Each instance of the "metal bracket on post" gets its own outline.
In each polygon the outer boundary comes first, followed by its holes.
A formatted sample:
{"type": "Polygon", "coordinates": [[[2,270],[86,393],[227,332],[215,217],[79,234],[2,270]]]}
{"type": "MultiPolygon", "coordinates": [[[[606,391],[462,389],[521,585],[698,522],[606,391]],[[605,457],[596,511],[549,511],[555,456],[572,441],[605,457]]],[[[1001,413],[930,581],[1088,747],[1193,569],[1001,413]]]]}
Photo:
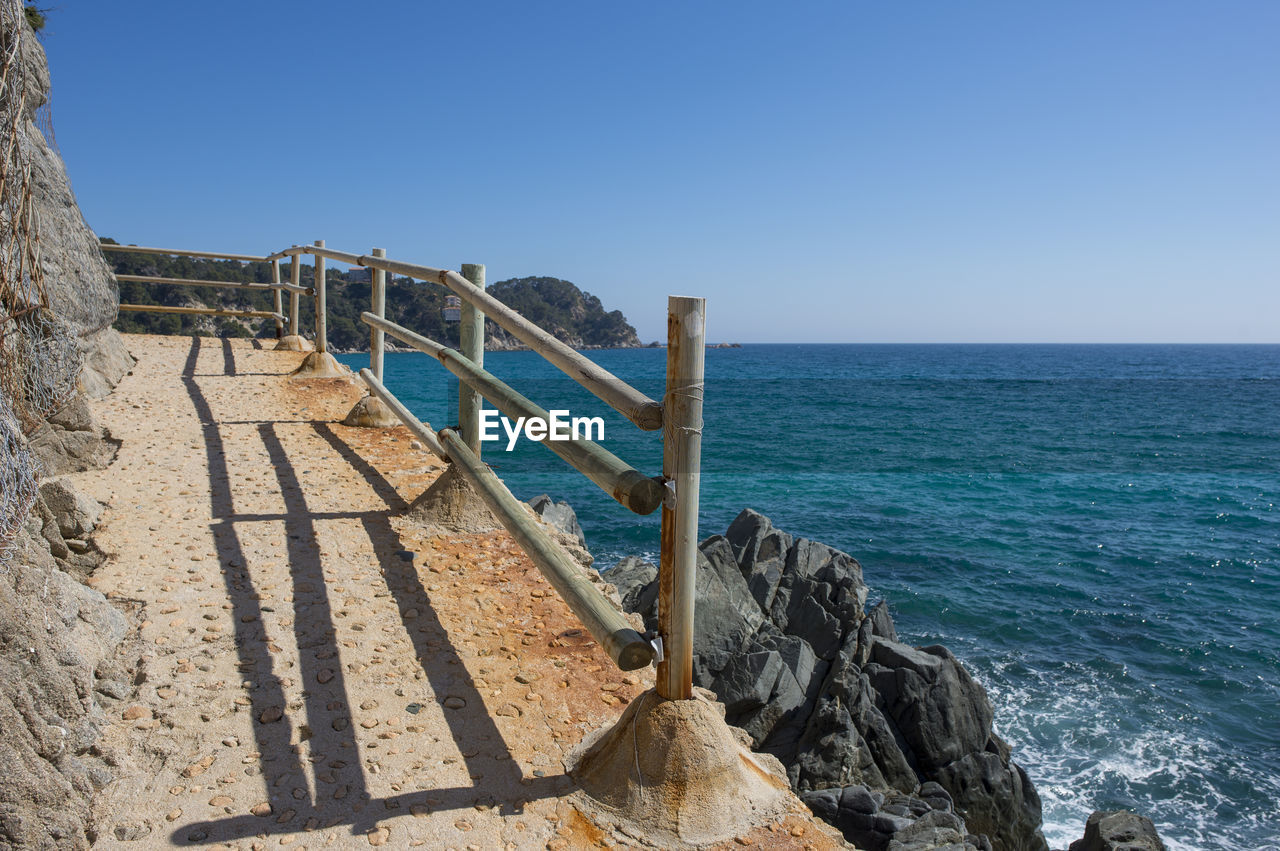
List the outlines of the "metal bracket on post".
{"type": "Polygon", "coordinates": [[[655,666],[659,663],[665,661],[663,638],[652,631],[645,634],[645,637],[648,641],[654,652],[654,656],[653,663],[655,666]]]}
{"type": "Polygon", "coordinates": [[[663,499],[662,503],[664,507],[670,510],[675,510],[677,502],[677,494],[676,483],[674,479],[667,479],[663,481],[663,499]]]}

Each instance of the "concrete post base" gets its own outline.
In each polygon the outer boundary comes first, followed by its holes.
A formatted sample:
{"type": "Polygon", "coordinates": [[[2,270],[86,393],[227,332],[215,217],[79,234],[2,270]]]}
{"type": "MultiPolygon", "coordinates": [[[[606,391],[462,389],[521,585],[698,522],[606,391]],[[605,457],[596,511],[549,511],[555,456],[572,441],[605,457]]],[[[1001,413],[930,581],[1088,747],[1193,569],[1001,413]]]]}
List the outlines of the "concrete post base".
{"type": "Polygon", "coordinates": [[[344,425],[369,428],[391,428],[400,424],[399,419],[382,400],[371,395],[367,395],[356,403],[343,421],[344,425]]]}
{"type": "Polygon", "coordinates": [[[311,342],[299,335],[286,335],[278,340],[274,350],[281,351],[309,352],[314,348],[311,342]]]}
{"type": "Polygon", "coordinates": [[[631,824],[652,841],[697,845],[730,839],[769,822],[789,807],[789,787],[781,764],[772,756],[752,753],[724,721],[722,707],[699,695],[689,700],[666,700],[650,689],[634,699],[614,726],[586,739],[565,762],[585,797],[584,803],[602,808],[604,818],[631,824]]]}
{"type": "Polygon", "coordinates": [[[349,377],[352,373],[348,368],[338,363],[334,357],[327,352],[311,352],[291,375],[296,378],[336,378],[349,377]]]}
{"type": "Polygon", "coordinates": [[[472,533],[486,532],[501,528],[501,524],[464,477],[450,465],[425,492],[416,498],[406,511],[406,515],[428,528],[442,531],[472,533]]]}

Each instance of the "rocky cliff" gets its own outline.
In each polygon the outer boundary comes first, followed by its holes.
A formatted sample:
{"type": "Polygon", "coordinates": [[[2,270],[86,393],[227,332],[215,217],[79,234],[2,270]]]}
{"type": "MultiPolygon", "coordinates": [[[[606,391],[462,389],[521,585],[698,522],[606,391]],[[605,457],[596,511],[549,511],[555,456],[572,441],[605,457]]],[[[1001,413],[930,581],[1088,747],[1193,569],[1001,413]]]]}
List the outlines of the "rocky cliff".
{"type": "MultiPolygon", "coordinates": [[[[548,277],[528,277],[502,281],[487,287],[488,292],[574,349],[613,348],[635,348],[641,346],[635,330],[619,310],[606,312],[598,297],[579,289],[570,282],[548,277]]],[[[486,348],[493,350],[510,350],[527,347],[489,319],[486,323],[486,348]]]]}
{"type": "MultiPolygon", "coordinates": [[[[711,536],[699,545],[695,618],[694,684],[712,690],[726,706],[726,720],[748,732],[756,748],[777,756],[787,768],[792,787],[812,809],[863,851],[1048,851],[1041,830],[1041,802],[1029,777],[1011,758],[1011,749],[993,729],[994,712],[984,690],[944,646],[913,647],[901,642],[884,601],[866,611],[867,591],[860,564],[848,554],[775,528],[767,517],[747,508],[722,535],[711,536]]],[[[1096,812],[1070,851],[1164,850],[1152,821],[1131,812],[1096,812]]],[[[623,560],[605,576],[620,592],[625,609],[642,614],[649,629],[656,628],[657,568],[635,558],[623,560]]]]}
{"type": "MultiPolygon", "coordinates": [[[[105,395],[133,363],[112,325],[118,301],[114,281],[77,206],[60,158],[35,123],[36,110],[49,99],[49,74],[43,51],[14,3],[5,0],[3,48],[18,59],[7,76],[22,81],[24,109],[14,114],[20,155],[30,170],[31,195],[39,227],[41,265],[49,310],[60,329],[70,329],[77,339],[83,365],[77,377],[80,391],[51,411],[44,411],[16,452],[35,454],[45,473],[32,509],[14,538],[7,560],[0,564],[0,776],[0,848],[83,848],[91,842],[90,798],[112,775],[111,764],[97,746],[107,706],[133,692],[128,666],[121,664],[121,648],[130,631],[127,617],[80,581],[102,558],[91,538],[101,507],[77,492],[72,479],[48,476],[106,465],[114,455],[114,444],[93,421],[84,397],[105,395]]],[[[70,371],[73,361],[49,361],[70,371]]],[[[16,357],[13,349],[3,349],[4,358],[16,357]]],[[[6,364],[29,370],[31,364],[6,364]]]]}
{"type": "MultiPolygon", "coordinates": [[[[924,849],[944,842],[969,851],[1048,851],[1040,829],[1040,800],[1025,773],[1010,758],[1010,749],[992,729],[993,711],[983,689],[944,646],[914,648],[899,641],[885,604],[865,612],[867,590],[859,563],[847,554],[774,528],[767,517],[746,509],[723,534],[710,537],[700,545],[695,633],[695,684],[711,689],[726,705],[728,722],[749,732],[756,747],[777,756],[787,767],[792,786],[815,812],[842,830],[860,849],[924,849]]],[[[656,623],[656,569],[642,563],[624,562],[608,574],[629,607],[656,623]]]]}
{"type": "Polygon", "coordinates": [[[26,114],[17,131],[23,136],[20,144],[31,168],[32,192],[40,228],[41,261],[50,308],[80,339],[85,363],[79,379],[82,388],[92,399],[106,394],[131,367],[132,361],[119,334],[112,329],[119,303],[118,286],[98,246],[98,239],[86,223],[77,204],[62,160],[35,122],[37,110],[48,102],[52,86],[44,51],[30,30],[20,41],[22,64],[27,82],[26,114]]]}

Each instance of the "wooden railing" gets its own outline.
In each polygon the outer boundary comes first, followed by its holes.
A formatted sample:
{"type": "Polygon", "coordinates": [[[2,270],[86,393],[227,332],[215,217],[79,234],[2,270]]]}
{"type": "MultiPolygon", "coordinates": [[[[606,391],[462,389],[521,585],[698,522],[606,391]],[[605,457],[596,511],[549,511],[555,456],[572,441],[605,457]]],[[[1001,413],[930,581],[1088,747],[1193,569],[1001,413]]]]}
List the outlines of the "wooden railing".
{"type": "Polygon", "coordinates": [[[117,281],[150,284],[246,289],[272,292],[274,300],[273,311],[235,310],[121,303],[118,309],[126,311],[218,316],[240,318],[271,318],[275,320],[276,336],[281,337],[284,333],[283,292],[290,292],[289,334],[298,335],[298,300],[300,295],[313,293],[313,288],[301,287],[296,268],[290,284],[281,283],[279,261],[252,255],[122,245],[103,243],[99,247],[105,251],[192,257],[207,259],[232,260],[246,262],[272,262],[273,281],[269,282],[236,282],[121,274],[116,275],[117,281]]]}
{"type": "MultiPolygon", "coordinates": [[[[331,249],[319,240],[312,246],[297,245],[265,257],[104,245],[103,249],[272,262],[273,280],[270,284],[231,284],[201,281],[197,285],[274,289],[277,325],[283,320],[281,292],[290,292],[290,334],[298,334],[298,296],[310,293],[315,300],[315,349],[327,352],[326,259],[372,269],[370,309],[361,319],[370,329],[370,367],[359,372],[368,389],[435,454],[447,461],[470,484],[620,669],[633,670],[658,661],[658,694],[673,700],[692,697],[693,624],[702,423],[705,299],[669,296],[666,388],[661,402],[652,399],[565,344],[485,291],[483,265],[465,265],[457,272],[388,259],[380,248],[361,255],[331,249]],[[540,442],[629,510],[644,515],[662,509],[658,636],[640,636],[481,460],[480,421],[481,397],[509,418],[538,417],[549,421],[549,413],[483,368],[484,323],[486,316],[644,431],[662,430],[663,454],[661,475],[647,476],[589,438],[554,440],[548,434],[540,442]],[[434,357],[459,380],[459,426],[436,431],[413,415],[383,383],[384,341],[386,334],[434,357]],[[443,285],[462,300],[460,352],[386,320],[386,273],[443,285]],[[316,278],[312,288],[300,286],[300,257],[313,256],[316,278]],[[290,259],[291,284],[281,284],[279,263],[290,259]]],[[[246,312],[159,308],[164,311],[241,315],[246,312]]],[[[174,279],[117,276],[121,279],[176,284],[174,279]]],[[[147,309],[137,305],[121,305],[121,309],[147,309]]]]}

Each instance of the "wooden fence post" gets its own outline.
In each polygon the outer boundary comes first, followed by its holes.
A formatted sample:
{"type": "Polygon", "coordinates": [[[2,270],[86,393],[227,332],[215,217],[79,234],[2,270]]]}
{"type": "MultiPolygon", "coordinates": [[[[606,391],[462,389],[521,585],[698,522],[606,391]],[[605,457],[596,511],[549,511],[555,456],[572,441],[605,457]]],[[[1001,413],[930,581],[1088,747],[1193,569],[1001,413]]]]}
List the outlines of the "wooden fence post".
{"type": "MultiPolygon", "coordinates": [[[[276,338],[280,339],[284,336],[283,307],[282,291],[278,288],[273,290],[273,308],[278,317],[275,320],[276,338]]],[[[277,259],[271,261],[272,271],[272,283],[278,285],[282,283],[281,278],[280,261],[277,259]]]]}
{"type": "MultiPolygon", "coordinates": [[[[385,319],[385,311],[386,273],[379,269],[371,269],[371,312],[381,319],[385,319]]],[[[370,369],[375,378],[379,381],[383,381],[384,354],[384,332],[379,328],[371,326],[370,348],[371,354],[370,369]]],[[[372,256],[382,258],[386,253],[384,249],[374,247],[371,251],[372,256]]]]}
{"type": "MultiPolygon", "coordinates": [[[[314,256],[315,260],[315,318],[316,334],[315,351],[321,353],[327,352],[327,308],[325,278],[325,258],[317,252],[314,256]]],[[[325,240],[316,240],[314,245],[321,248],[325,246],[325,240]]]]}
{"type": "MultiPolygon", "coordinates": [[[[296,290],[290,292],[290,317],[289,334],[296,337],[299,333],[300,293],[296,290]]],[[[291,284],[296,287],[300,285],[300,255],[292,255],[291,260],[291,284]]]]}
{"type": "MultiPolygon", "coordinates": [[[[484,313],[465,299],[461,307],[460,352],[478,366],[483,366],[484,346],[484,313]]],[[[479,459],[481,453],[479,434],[479,416],[481,405],[481,395],[460,380],[459,385],[459,430],[464,442],[479,459]]],[[[481,290],[485,289],[485,266],[481,264],[461,264],[461,275],[481,290]]]]}
{"type": "Polygon", "coordinates": [[[662,512],[658,615],[658,631],[663,642],[664,659],[658,666],[656,686],[659,695],[670,700],[692,698],[692,657],[698,526],[701,440],[705,350],[705,299],[670,296],[668,311],[668,350],[666,387],[663,405],[663,474],[668,490],[662,512]]]}

